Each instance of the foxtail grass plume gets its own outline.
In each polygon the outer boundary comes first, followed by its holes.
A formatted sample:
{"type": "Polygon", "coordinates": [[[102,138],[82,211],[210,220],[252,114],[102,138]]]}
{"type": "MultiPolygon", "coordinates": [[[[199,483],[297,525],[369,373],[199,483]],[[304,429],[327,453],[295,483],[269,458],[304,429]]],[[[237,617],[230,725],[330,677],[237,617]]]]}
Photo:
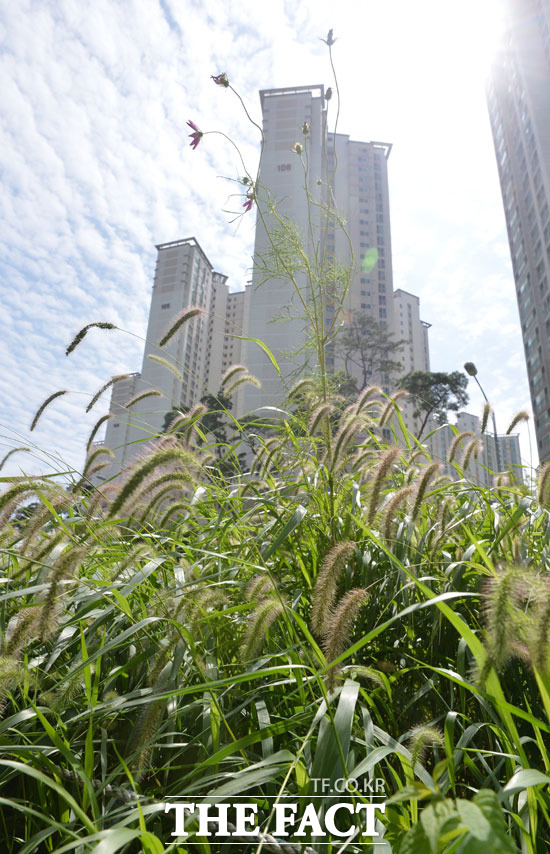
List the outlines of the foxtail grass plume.
{"type": "Polygon", "coordinates": [[[529,413],[525,411],[520,411],[515,415],[506,431],[506,435],[511,434],[514,429],[519,423],[528,421],[530,417],[529,413]]]}
{"type": "Polygon", "coordinates": [[[189,617],[191,628],[195,628],[199,621],[207,616],[208,612],[215,611],[222,608],[227,607],[229,601],[226,593],[222,590],[216,587],[208,586],[197,593],[193,599],[191,611],[189,617]]]}
{"type": "Polygon", "coordinates": [[[177,315],[173,323],[160,340],[159,345],[161,347],[165,346],[186,322],[198,316],[202,316],[204,314],[204,310],[200,307],[194,306],[185,309],[177,315]]]}
{"type": "Polygon", "coordinates": [[[246,590],[245,597],[246,601],[251,602],[257,600],[261,600],[274,593],[277,589],[275,584],[270,575],[266,574],[256,574],[251,580],[246,590]]]}
{"type": "Polygon", "coordinates": [[[23,664],[15,658],[10,656],[0,657],[0,715],[4,712],[8,694],[12,691],[23,681],[25,672],[23,664]]]}
{"type": "Polygon", "coordinates": [[[186,441],[190,441],[193,433],[196,429],[200,420],[208,411],[207,407],[203,403],[198,403],[190,409],[187,414],[187,418],[186,441]]]}
{"type": "Polygon", "coordinates": [[[409,465],[414,465],[419,460],[423,458],[429,459],[428,451],[424,448],[417,448],[410,454],[409,459],[409,465]]]}
{"type": "Polygon", "coordinates": [[[90,471],[92,467],[99,457],[104,456],[108,456],[112,459],[114,459],[115,455],[111,449],[102,446],[98,448],[89,455],[86,461],[83,473],[83,477],[89,476],[90,471]]]}
{"type": "Polygon", "coordinates": [[[169,433],[178,433],[181,429],[188,421],[188,417],[187,413],[180,412],[179,414],[175,416],[168,426],[167,431],[169,433]]]}
{"type": "Polygon", "coordinates": [[[47,398],[41,405],[37,411],[34,417],[30,427],[31,432],[34,430],[39,419],[46,408],[52,401],[61,396],[66,394],[68,390],[61,390],[54,393],[47,398]]]}
{"type": "Polygon", "coordinates": [[[540,471],[537,487],[537,497],[539,504],[543,507],[550,507],[550,462],[547,462],[540,471]]]}
{"type": "Polygon", "coordinates": [[[516,566],[506,566],[498,570],[495,576],[487,581],[484,592],[484,613],[487,635],[485,647],[487,655],[485,663],[478,677],[478,681],[483,686],[492,667],[499,671],[517,651],[518,638],[523,634],[520,623],[525,616],[518,607],[518,602],[524,591],[532,588],[533,575],[516,566]]]}
{"type": "Polygon", "coordinates": [[[81,672],[70,677],[50,691],[41,695],[40,699],[41,703],[57,711],[61,711],[69,706],[73,700],[84,692],[85,688],[85,683],[81,672]]]}
{"type": "Polygon", "coordinates": [[[235,375],[242,372],[247,373],[247,369],[244,365],[238,364],[230,365],[223,374],[220,380],[220,384],[222,388],[226,385],[228,381],[232,379],[235,375]]]}
{"type": "Polygon", "coordinates": [[[319,636],[324,636],[336,596],[337,588],[345,566],[356,555],[356,543],[349,541],[344,541],[334,545],[325,558],[316,578],[312,599],[311,624],[313,632],[319,636]]]}
{"type": "Polygon", "coordinates": [[[382,394],[382,389],[377,386],[369,386],[361,391],[357,398],[356,403],[357,413],[361,412],[364,407],[375,397],[382,394]]]}
{"type": "Polygon", "coordinates": [[[308,426],[308,431],[312,436],[319,426],[321,422],[327,420],[334,411],[334,406],[328,403],[323,403],[316,408],[311,415],[308,426]]]}
{"type": "Polygon", "coordinates": [[[264,475],[268,472],[271,464],[276,455],[285,447],[285,441],[280,439],[279,437],[274,437],[267,441],[263,447],[258,450],[253,466],[253,473],[262,470],[264,475]]]}
{"type": "Polygon", "coordinates": [[[87,442],[86,449],[87,453],[89,453],[96,435],[99,430],[104,423],[112,418],[112,413],[107,413],[109,414],[104,415],[97,421],[92,430],[89,437],[87,442]]]}
{"type": "Polygon", "coordinates": [[[188,471],[189,467],[196,467],[196,461],[190,452],[180,447],[172,448],[165,448],[154,452],[143,459],[116,496],[109,509],[108,516],[112,517],[120,511],[143,482],[156,468],[168,464],[180,464],[189,477],[189,482],[193,481],[188,471]]]}
{"type": "Polygon", "coordinates": [[[449,449],[448,458],[448,462],[453,462],[458,451],[463,441],[467,438],[473,437],[475,434],[471,431],[464,431],[455,436],[450,445],[449,449]]]}
{"type": "Polygon", "coordinates": [[[473,455],[476,460],[483,449],[482,443],[479,439],[475,438],[471,440],[466,448],[462,465],[463,469],[466,470],[473,455]]]}
{"type": "MultiPolygon", "coordinates": [[[[323,641],[323,648],[328,664],[332,662],[344,653],[349,644],[354,623],[361,608],[365,605],[369,598],[369,593],[365,589],[356,588],[347,592],[338,603],[337,607],[331,612],[327,625],[323,641]]],[[[335,665],[329,670],[328,677],[329,688],[333,688],[340,670],[340,665],[335,665]]]]}
{"type": "Polygon", "coordinates": [[[392,540],[392,531],[395,521],[395,515],[398,509],[403,503],[407,501],[414,491],[413,487],[407,486],[396,492],[383,509],[383,531],[386,541],[392,540]]]}
{"type": "Polygon", "coordinates": [[[0,462],[0,471],[4,465],[10,457],[14,454],[18,452],[30,452],[30,448],[23,446],[19,446],[8,451],[6,455],[2,459],[0,462]]]}
{"type": "Polygon", "coordinates": [[[167,700],[150,701],[143,709],[138,719],[137,725],[131,734],[127,751],[135,751],[129,763],[129,768],[134,778],[139,782],[149,770],[159,727],[165,711],[167,700]]]}
{"type": "Polygon", "coordinates": [[[296,383],[288,392],[288,397],[292,399],[301,394],[309,392],[313,392],[315,389],[315,385],[314,381],[310,378],[303,378],[296,383]]]}
{"type": "Polygon", "coordinates": [[[110,387],[116,383],[120,381],[125,380],[129,378],[129,374],[124,374],[122,375],[118,375],[113,377],[100,388],[92,398],[86,409],[86,413],[90,412],[93,407],[97,402],[105,391],[110,387]]]}
{"type": "Polygon", "coordinates": [[[545,577],[541,582],[541,594],[537,598],[534,611],[533,621],[529,629],[528,646],[532,666],[541,673],[546,675],[550,675],[550,581],[545,577]]]}
{"type": "Polygon", "coordinates": [[[25,479],[16,483],[0,495],[0,528],[2,528],[16,508],[25,500],[35,495],[38,490],[43,491],[47,494],[51,492],[51,486],[46,482],[25,479]]]}
{"type": "Polygon", "coordinates": [[[367,519],[369,526],[373,523],[377,511],[381,490],[385,479],[391,470],[392,467],[401,455],[401,450],[398,448],[392,448],[384,453],[378,465],[375,469],[369,499],[369,509],[367,519]]]}
{"type": "Polygon", "coordinates": [[[162,516],[158,520],[158,527],[160,531],[164,530],[170,520],[178,513],[181,517],[187,517],[189,513],[189,502],[177,501],[170,505],[162,516]]]}
{"type": "Polygon", "coordinates": [[[20,553],[25,555],[39,532],[43,533],[41,529],[53,519],[59,511],[70,507],[74,502],[74,498],[68,493],[64,491],[57,496],[49,495],[47,504],[38,508],[29,518],[24,530],[25,538],[20,547],[20,553]]]}
{"type": "Polygon", "coordinates": [[[61,543],[65,537],[65,533],[62,530],[52,535],[45,535],[45,538],[38,541],[34,549],[34,543],[31,543],[27,555],[25,553],[26,561],[22,562],[17,575],[23,575],[27,570],[35,568],[45,562],[61,543]]]}
{"type": "Polygon", "coordinates": [[[487,428],[488,420],[492,410],[490,405],[487,401],[483,408],[482,417],[480,426],[480,430],[481,434],[484,434],[487,428]]]}
{"type": "Polygon", "coordinates": [[[60,585],[62,581],[71,577],[76,570],[78,564],[82,561],[86,554],[85,547],[69,547],[56,559],[47,577],[49,585],[41,611],[38,626],[38,634],[43,641],[51,636],[57,627],[59,612],[57,597],[60,585]]]}
{"type": "Polygon", "coordinates": [[[265,641],[269,627],[273,624],[284,610],[283,604],[279,599],[271,598],[266,598],[259,603],[249,618],[248,625],[243,638],[241,649],[241,653],[245,661],[249,661],[259,653],[265,641]]]}
{"type": "Polygon", "coordinates": [[[248,373],[239,373],[225,388],[225,393],[230,395],[239,387],[243,384],[246,383],[253,385],[256,387],[261,388],[261,384],[258,378],[248,373]]]}
{"type": "Polygon", "coordinates": [[[445,742],[442,734],[437,727],[430,725],[421,725],[414,728],[411,732],[409,748],[411,752],[411,765],[414,770],[417,763],[423,763],[425,759],[428,747],[433,746],[437,746],[444,747],[445,742]]]}
{"type": "Polygon", "coordinates": [[[5,656],[17,659],[25,648],[38,634],[38,628],[43,606],[32,606],[18,612],[10,621],[7,627],[3,642],[2,653],[5,656]]]}
{"type": "Polygon", "coordinates": [[[379,419],[379,425],[384,426],[390,419],[396,409],[398,409],[397,404],[400,399],[408,396],[408,391],[402,389],[392,394],[388,402],[379,419]]]}
{"type": "Polygon", "coordinates": [[[336,434],[332,451],[331,467],[335,468],[339,462],[344,462],[343,458],[346,450],[354,438],[361,426],[356,416],[354,419],[342,425],[336,434]]]}
{"type": "Polygon", "coordinates": [[[341,668],[341,674],[349,674],[353,678],[364,678],[380,686],[384,686],[384,681],[379,670],[361,665],[352,664],[350,665],[346,665],[341,668]]]}
{"type": "Polygon", "coordinates": [[[114,330],[118,328],[114,324],[107,322],[96,322],[87,325],[80,330],[66,349],[66,356],[68,356],[78,345],[84,338],[89,330],[93,328],[97,328],[107,330],[114,330]]]}
{"type": "Polygon", "coordinates": [[[421,507],[430,481],[435,474],[440,470],[440,463],[431,463],[424,471],[418,483],[416,490],[415,500],[411,512],[411,520],[414,521],[416,519],[421,507]]]}
{"type": "Polygon", "coordinates": [[[180,370],[167,359],[161,356],[154,354],[148,354],[148,358],[152,361],[161,365],[165,367],[169,370],[181,381],[183,376],[180,370]]]}
{"type": "Polygon", "coordinates": [[[182,498],[184,487],[190,483],[189,472],[167,470],[160,473],[154,471],[143,480],[136,488],[134,492],[129,498],[125,508],[129,514],[136,515],[139,505],[143,511],[141,515],[143,518],[157,510],[159,503],[170,496],[178,500],[182,498]]]}
{"type": "Polygon", "coordinates": [[[158,390],[154,389],[150,389],[139,393],[133,397],[124,404],[124,407],[128,409],[136,404],[142,400],[152,396],[161,397],[164,395],[158,390]]]}

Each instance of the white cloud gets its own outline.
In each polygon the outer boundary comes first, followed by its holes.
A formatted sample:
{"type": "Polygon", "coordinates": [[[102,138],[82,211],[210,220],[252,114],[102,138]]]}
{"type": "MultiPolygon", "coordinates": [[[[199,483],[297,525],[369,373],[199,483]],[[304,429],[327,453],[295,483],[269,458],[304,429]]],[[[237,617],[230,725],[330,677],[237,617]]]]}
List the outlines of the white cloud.
{"type": "MultiPolygon", "coordinates": [[[[203,130],[221,129],[237,142],[252,171],[258,156],[258,133],[245,117],[233,93],[214,86],[209,75],[227,70],[257,120],[260,116],[258,88],[332,81],[322,37],[332,25],[338,38],[334,50],[343,96],[340,129],[359,139],[386,139],[394,143],[390,168],[395,285],[420,294],[423,317],[432,323],[432,367],[451,370],[474,358],[505,420],[512,411],[527,406],[528,394],[503,217],[483,93],[468,26],[474,3],[404,2],[320,3],[275,1],[268,5],[247,0],[176,3],[172,0],[118,3],[108,0],[88,4],[64,0],[37,5],[23,0],[15,6],[4,5],[0,20],[7,47],[1,58],[3,126],[0,136],[0,165],[4,178],[0,262],[2,328],[0,388],[4,446],[33,440],[48,453],[59,453],[69,467],[81,467],[85,440],[100,412],[83,413],[88,399],[111,374],[140,368],[143,343],[125,333],[93,331],[68,359],[63,350],[81,325],[106,319],[139,336],[145,332],[157,243],[195,235],[217,269],[229,275],[232,285],[243,285],[249,275],[254,223],[252,215],[232,226],[222,208],[240,209],[240,199],[227,199],[236,186],[225,180],[243,174],[238,156],[222,136],[205,136],[196,152],[189,149],[187,119],[195,120],[203,130]],[[31,437],[27,431],[34,412],[49,394],[64,387],[71,391],[48,407],[31,437]]],[[[5,469],[16,474],[24,459],[16,454],[5,469]]],[[[24,461],[39,471],[43,462],[24,461]]]]}

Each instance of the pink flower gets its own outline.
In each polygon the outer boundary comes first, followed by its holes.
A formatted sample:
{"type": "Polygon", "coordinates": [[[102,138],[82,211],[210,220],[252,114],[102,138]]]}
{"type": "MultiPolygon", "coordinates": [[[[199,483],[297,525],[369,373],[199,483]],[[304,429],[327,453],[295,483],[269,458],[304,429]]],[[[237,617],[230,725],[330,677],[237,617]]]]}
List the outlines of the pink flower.
{"type": "Polygon", "coordinates": [[[247,198],[243,204],[243,208],[244,208],[246,212],[250,211],[253,205],[253,198],[249,197],[250,198],[247,198]]]}
{"type": "Polygon", "coordinates": [[[187,124],[194,132],[188,135],[193,139],[190,144],[193,149],[196,149],[203,135],[203,133],[197,126],[193,121],[189,120],[187,124]]]}
{"type": "Polygon", "coordinates": [[[215,76],[211,74],[211,79],[218,85],[225,87],[229,87],[229,81],[227,77],[226,73],[221,73],[215,76]]]}

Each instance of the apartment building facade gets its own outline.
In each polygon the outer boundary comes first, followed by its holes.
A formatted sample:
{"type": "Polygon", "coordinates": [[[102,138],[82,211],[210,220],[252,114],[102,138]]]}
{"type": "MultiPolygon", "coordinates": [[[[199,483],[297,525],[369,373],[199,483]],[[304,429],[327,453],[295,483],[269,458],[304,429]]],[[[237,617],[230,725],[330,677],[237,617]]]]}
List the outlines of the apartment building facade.
{"type": "Polygon", "coordinates": [[[115,383],[112,387],[109,419],[103,444],[115,453],[113,463],[101,471],[94,482],[102,482],[117,475],[131,464],[153,438],[163,430],[167,412],[176,409],[186,410],[197,404],[203,395],[219,391],[221,377],[228,365],[241,360],[241,337],[245,330],[249,291],[229,292],[226,275],[216,272],[196,238],[191,237],[157,246],[157,260],[141,371],[115,383]],[[201,313],[184,322],[173,337],[161,347],[160,342],[181,314],[194,307],[201,308],[201,313]]]}
{"type": "Polygon", "coordinates": [[[487,89],[487,98],[507,227],[532,402],[539,455],[542,462],[550,459],[550,0],[505,0],[506,22],[502,45],[494,61],[487,89]]]}
{"type": "MultiPolygon", "coordinates": [[[[317,85],[260,91],[263,120],[264,144],[257,196],[258,208],[249,320],[251,334],[264,342],[281,367],[280,377],[267,354],[253,344],[247,345],[245,357],[262,383],[261,389],[248,388],[243,403],[247,412],[268,405],[279,405],[291,384],[303,374],[318,368],[317,352],[311,345],[313,330],[307,311],[319,317],[313,304],[323,290],[325,328],[346,322],[354,312],[363,312],[386,325],[390,332],[395,330],[390,217],[387,163],[392,146],[386,142],[359,142],[342,133],[327,133],[328,98],[323,85],[317,85]],[[273,258],[274,243],[289,252],[301,242],[302,260],[275,264],[273,258]],[[350,276],[341,311],[330,296],[350,276]]],[[[337,346],[326,347],[326,365],[330,372],[344,368],[337,346]]]]}

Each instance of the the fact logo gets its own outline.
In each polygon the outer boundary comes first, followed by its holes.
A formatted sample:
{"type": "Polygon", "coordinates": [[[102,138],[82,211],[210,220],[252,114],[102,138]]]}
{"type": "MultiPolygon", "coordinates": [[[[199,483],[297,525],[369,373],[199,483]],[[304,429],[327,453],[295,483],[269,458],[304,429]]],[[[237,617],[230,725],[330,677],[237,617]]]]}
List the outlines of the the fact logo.
{"type": "MultiPolygon", "coordinates": [[[[327,838],[350,838],[362,834],[368,837],[376,837],[380,835],[376,828],[376,815],[385,813],[384,782],[381,778],[369,781],[342,778],[330,781],[318,777],[312,781],[313,796],[311,801],[303,803],[276,800],[270,812],[269,833],[276,838],[294,837],[298,839],[306,837],[327,838]],[[327,796],[332,800],[345,792],[373,798],[377,801],[366,802],[354,798],[354,802],[338,801],[321,810],[320,806],[327,796]]],[[[189,834],[185,827],[192,825],[194,834],[204,837],[261,837],[261,832],[258,823],[258,804],[253,802],[211,803],[189,802],[165,803],[165,812],[174,811],[175,828],[171,835],[186,838],[189,834]]]]}

